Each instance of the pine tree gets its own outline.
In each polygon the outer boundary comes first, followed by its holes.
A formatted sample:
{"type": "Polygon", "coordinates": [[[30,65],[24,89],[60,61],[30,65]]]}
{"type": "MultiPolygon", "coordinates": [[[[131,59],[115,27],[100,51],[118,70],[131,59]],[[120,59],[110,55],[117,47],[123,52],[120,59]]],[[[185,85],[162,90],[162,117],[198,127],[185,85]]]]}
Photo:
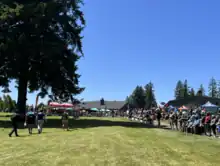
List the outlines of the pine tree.
{"type": "Polygon", "coordinates": [[[196,94],[196,96],[205,96],[205,89],[203,85],[201,84],[199,89],[198,90],[196,94]]]}
{"type": "Polygon", "coordinates": [[[220,98],[220,82],[219,80],[217,86],[218,92],[217,93],[217,97],[220,98]]]}
{"type": "Polygon", "coordinates": [[[154,92],[154,87],[152,82],[149,82],[145,87],[145,98],[146,96],[145,103],[145,108],[150,109],[148,108],[155,107],[157,105],[154,92]]]}
{"type": "Polygon", "coordinates": [[[16,104],[12,99],[10,95],[7,95],[6,98],[8,106],[8,108],[10,112],[14,110],[16,108],[16,104]]]}
{"type": "Polygon", "coordinates": [[[81,77],[77,74],[77,65],[76,63],[83,54],[81,39],[82,39],[81,34],[85,23],[83,14],[80,9],[82,2],[81,0],[65,0],[55,1],[51,0],[45,1],[25,0],[21,1],[11,0],[1,0],[0,5],[0,86],[8,87],[10,80],[16,80],[18,91],[17,107],[20,112],[24,113],[26,104],[27,89],[31,92],[37,91],[41,91],[41,97],[47,95],[54,100],[59,100],[63,101],[74,100],[74,95],[81,93],[83,89],[78,86],[79,82],[77,78],[81,77]]]}
{"type": "Polygon", "coordinates": [[[191,88],[190,92],[190,96],[193,97],[195,96],[195,92],[193,88],[191,88]]]}
{"type": "Polygon", "coordinates": [[[180,79],[177,83],[175,90],[175,98],[178,99],[182,98],[184,95],[183,94],[183,90],[184,86],[181,80],[180,79]]]}
{"type": "Polygon", "coordinates": [[[0,96],[0,111],[3,111],[5,107],[4,104],[4,102],[0,96]]]}
{"type": "Polygon", "coordinates": [[[217,84],[216,80],[212,77],[209,84],[209,96],[214,98],[218,96],[218,93],[217,84]]]}
{"type": "Polygon", "coordinates": [[[184,93],[183,91],[184,95],[183,93],[185,99],[186,98],[189,96],[189,89],[187,80],[185,80],[183,86],[184,91],[183,89],[184,93]]]}
{"type": "Polygon", "coordinates": [[[133,103],[136,108],[144,108],[145,106],[145,92],[142,86],[137,86],[134,91],[133,90],[132,97],[133,103]]]}

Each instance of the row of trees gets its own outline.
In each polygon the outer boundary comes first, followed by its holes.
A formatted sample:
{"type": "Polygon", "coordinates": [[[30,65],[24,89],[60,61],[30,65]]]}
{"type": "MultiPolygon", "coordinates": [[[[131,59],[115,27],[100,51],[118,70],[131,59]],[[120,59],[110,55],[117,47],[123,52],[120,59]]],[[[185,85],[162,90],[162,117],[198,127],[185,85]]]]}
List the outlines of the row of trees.
{"type": "Polygon", "coordinates": [[[152,82],[149,82],[148,84],[143,87],[141,86],[137,86],[134,90],[132,94],[126,98],[126,103],[131,106],[133,106],[137,108],[144,108],[148,109],[157,105],[154,92],[154,86],[152,82]]]}
{"type": "Polygon", "coordinates": [[[77,67],[76,63],[83,54],[81,40],[82,38],[81,33],[85,25],[84,17],[80,7],[83,2],[80,0],[64,0],[56,1],[50,0],[46,1],[26,0],[1,0],[0,5],[0,86],[1,86],[7,89],[11,80],[16,80],[18,92],[17,105],[18,110],[23,113],[25,111],[27,91],[31,92],[40,91],[39,95],[43,97],[47,94],[52,100],[69,101],[69,100],[74,101],[74,96],[82,92],[85,88],[80,88],[78,84],[79,75],[77,73],[77,67]]]}
{"type": "MultiPolygon", "coordinates": [[[[0,111],[8,112],[12,112],[16,110],[16,101],[12,99],[10,95],[2,95],[4,96],[0,97],[0,111]]],[[[47,107],[44,103],[40,103],[37,105],[37,109],[39,110],[47,108],[47,107]]],[[[26,109],[30,109],[29,108],[34,106],[29,105],[26,105],[26,109]]]]}
{"type": "Polygon", "coordinates": [[[13,101],[10,95],[3,95],[3,97],[0,97],[0,111],[6,111],[10,112],[16,109],[16,102],[14,99],[13,101]]]}
{"type": "Polygon", "coordinates": [[[206,95],[206,91],[203,85],[201,84],[198,90],[196,91],[191,87],[189,86],[187,80],[183,81],[179,80],[177,83],[174,94],[176,99],[178,99],[185,98],[191,96],[207,96],[216,98],[220,98],[220,81],[216,81],[216,79],[212,77],[210,80],[208,88],[208,92],[206,95]]]}

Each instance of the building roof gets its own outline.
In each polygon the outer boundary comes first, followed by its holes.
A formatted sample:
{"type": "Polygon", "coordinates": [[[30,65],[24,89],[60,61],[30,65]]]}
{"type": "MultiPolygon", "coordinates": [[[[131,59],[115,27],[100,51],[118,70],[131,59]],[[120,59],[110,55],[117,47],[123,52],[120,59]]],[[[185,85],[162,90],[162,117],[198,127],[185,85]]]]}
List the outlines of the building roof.
{"type": "Polygon", "coordinates": [[[171,100],[166,104],[178,107],[182,107],[180,106],[184,105],[188,107],[200,106],[204,104],[209,101],[210,102],[213,104],[218,105],[220,105],[220,100],[219,98],[215,98],[204,96],[196,96],[192,97],[189,97],[181,99],[173,100],[171,100]]]}
{"type": "Polygon", "coordinates": [[[125,105],[125,101],[105,101],[105,105],[103,106],[100,105],[100,101],[86,101],[80,104],[81,107],[86,109],[95,108],[100,109],[104,108],[111,109],[120,109],[125,105]]]}

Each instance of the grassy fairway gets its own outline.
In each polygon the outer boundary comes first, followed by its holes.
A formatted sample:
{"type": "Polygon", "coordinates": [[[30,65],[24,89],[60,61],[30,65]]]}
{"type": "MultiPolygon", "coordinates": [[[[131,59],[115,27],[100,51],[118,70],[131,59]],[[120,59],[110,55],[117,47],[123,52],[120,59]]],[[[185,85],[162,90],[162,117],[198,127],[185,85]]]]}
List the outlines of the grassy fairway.
{"type": "Polygon", "coordinates": [[[76,125],[78,127],[70,131],[62,131],[61,129],[51,128],[46,128],[41,136],[36,134],[29,137],[26,130],[19,130],[20,138],[9,138],[8,135],[9,128],[0,128],[0,138],[1,142],[0,147],[0,166],[32,166],[34,165],[39,166],[61,166],[65,165],[80,166],[147,166],[162,165],[160,166],[177,165],[198,165],[206,166],[210,165],[217,166],[220,162],[220,144],[219,140],[198,136],[185,136],[180,133],[169,131],[164,129],[146,128],[139,125],[130,127],[121,119],[101,119],[104,121],[96,121],[96,119],[88,118],[85,120],[78,120],[74,122],[76,125]],[[89,122],[96,123],[96,125],[87,125],[91,123],[89,122]],[[111,121],[121,121],[116,123],[111,121]],[[108,122],[104,120],[110,120],[108,122]]]}

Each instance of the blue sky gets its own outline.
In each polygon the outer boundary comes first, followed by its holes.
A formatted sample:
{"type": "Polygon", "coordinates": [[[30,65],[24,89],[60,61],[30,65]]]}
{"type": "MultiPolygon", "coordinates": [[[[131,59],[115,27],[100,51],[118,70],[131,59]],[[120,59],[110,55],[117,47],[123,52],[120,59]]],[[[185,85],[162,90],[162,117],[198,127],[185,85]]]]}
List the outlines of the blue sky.
{"type": "MultiPolygon", "coordinates": [[[[210,1],[204,0],[138,0],[134,1],[130,0],[85,0],[84,13],[87,22],[87,26],[83,34],[85,39],[83,40],[85,57],[80,60],[79,65],[79,73],[83,75],[80,79],[81,85],[86,87],[86,90],[79,96],[85,100],[98,100],[103,97],[107,100],[124,100],[126,96],[130,94],[136,85],[144,85],[150,81],[154,82],[156,96],[158,101],[166,101],[173,99],[175,86],[177,81],[187,79],[190,86],[197,90],[200,84],[204,84],[206,90],[210,78],[213,77],[220,80],[219,66],[220,62],[220,0],[214,0],[210,1]]],[[[28,103],[33,104],[37,93],[28,95],[28,103]]],[[[17,93],[12,84],[12,97],[16,100],[17,93]]]]}

